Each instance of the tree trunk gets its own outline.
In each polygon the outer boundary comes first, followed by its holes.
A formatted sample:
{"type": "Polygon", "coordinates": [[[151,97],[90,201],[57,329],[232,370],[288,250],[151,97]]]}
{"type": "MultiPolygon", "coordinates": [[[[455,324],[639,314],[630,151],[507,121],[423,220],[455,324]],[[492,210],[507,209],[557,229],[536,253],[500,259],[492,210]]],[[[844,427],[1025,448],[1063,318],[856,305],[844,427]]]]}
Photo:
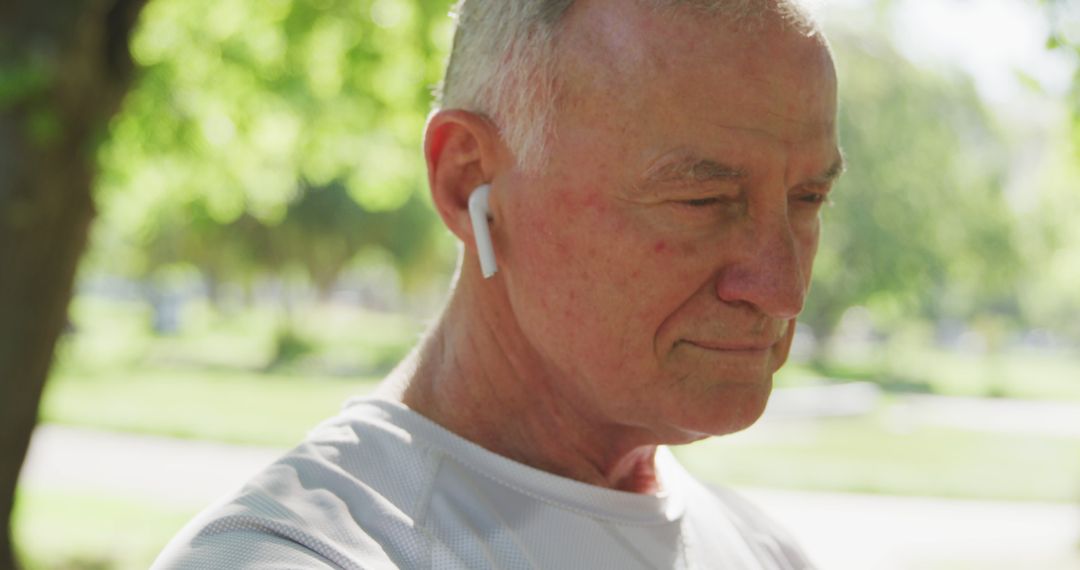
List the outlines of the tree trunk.
{"type": "Polygon", "coordinates": [[[115,113],[132,77],[132,64],[127,48],[132,26],[145,0],[71,0],[61,3],[32,0],[6,0],[0,4],[0,76],[6,80],[0,91],[0,525],[0,569],[17,567],[11,540],[10,518],[18,476],[37,417],[37,411],[57,339],[64,328],[76,270],[94,212],[92,195],[95,143],[104,135],[108,120],[115,113]]]}

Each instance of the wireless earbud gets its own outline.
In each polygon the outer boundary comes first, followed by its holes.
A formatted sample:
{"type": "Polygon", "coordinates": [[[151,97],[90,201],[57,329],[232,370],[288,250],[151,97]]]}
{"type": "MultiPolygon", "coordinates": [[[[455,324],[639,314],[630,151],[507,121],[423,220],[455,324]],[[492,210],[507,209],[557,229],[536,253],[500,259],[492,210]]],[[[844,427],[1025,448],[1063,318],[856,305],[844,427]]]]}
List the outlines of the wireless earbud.
{"type": "Polygon", "coordinates": [[[490,185],[485,184],[476,188],[470,196],[468,201],[468,205],[472,227],[482,272],[485,279],[493,276],[497,270],[497,266],[489,228],[488,217],[490,211],[489,202],[490,185]]]}

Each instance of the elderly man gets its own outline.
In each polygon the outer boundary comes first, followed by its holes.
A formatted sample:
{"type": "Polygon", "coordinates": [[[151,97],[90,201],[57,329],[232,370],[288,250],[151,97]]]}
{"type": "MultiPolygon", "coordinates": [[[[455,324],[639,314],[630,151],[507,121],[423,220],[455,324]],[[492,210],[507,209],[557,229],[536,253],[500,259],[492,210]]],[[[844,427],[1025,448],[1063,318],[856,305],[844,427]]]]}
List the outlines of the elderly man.
{"type": "Polygon", "coordinates": [[[463,0],[440,109],[429,118],[424,148],[433,200],[444,223],[465,245],[460,271],[446,310],[436,326],[373,398],[355,400],[232,497],[194,520],[157,560],[160,568],[315,568],[786,569],[811,567],[797,548],[761,514],[728,491],[706,488],[686,473],[664,447],[741,430],[757,420],[770,396],[772,374],[784,363],[807,290],[819,232],[819,210],[842,166],[835,134],[835,76],[826,42],[798,4],[784,0],[463,0]]]}

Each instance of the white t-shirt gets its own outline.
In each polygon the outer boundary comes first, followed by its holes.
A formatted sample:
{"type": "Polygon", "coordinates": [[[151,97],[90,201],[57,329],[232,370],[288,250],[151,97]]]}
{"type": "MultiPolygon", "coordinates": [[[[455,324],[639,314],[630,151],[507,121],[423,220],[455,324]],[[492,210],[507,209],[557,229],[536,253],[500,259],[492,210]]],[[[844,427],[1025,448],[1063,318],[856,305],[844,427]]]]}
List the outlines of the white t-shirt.
{"type": "Polygon", "coordinates": [[[450,432],[397,402],[360,398],[347,404],[341,414],[317,427],[302,444],[260,473],[234,496],[202,513],[174,538],[154,564],[158,569],[333,568],[376,570],[385,569],[651,569],[798,570],[813,568],[797,547],[761,513],[729,491],[706,488],[686,473],[666,448],[657,453],[657,469],[664,493],[653,495],[615,491],[560,477],[504,458],[450,432]]]}

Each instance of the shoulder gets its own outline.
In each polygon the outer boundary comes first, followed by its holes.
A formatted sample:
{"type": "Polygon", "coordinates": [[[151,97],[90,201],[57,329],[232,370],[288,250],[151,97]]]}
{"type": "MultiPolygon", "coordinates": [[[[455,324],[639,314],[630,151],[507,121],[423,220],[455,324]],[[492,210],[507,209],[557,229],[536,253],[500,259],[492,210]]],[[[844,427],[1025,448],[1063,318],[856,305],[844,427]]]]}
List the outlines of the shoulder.
{"type": "Polygon", "coordinates": [[[719,537],[729,537],[733,540],[730,544],[762,567],[780,570],[811,570],[815,568],[793,537],[779,524],[757,506],[736,492],[726,487],[702,483],[683,468],[668,449],[659,459],[673,483],[677,485],[686,505],[686,515],[695,529],[708,543],[723,542],[719,537]]]}
{"type": "Polygon", "coordinates": [[[432,478],[435,460],[423,444],[389,417],[380,414],[378,406],[350,406],[340,415],[318,426],[303,443],[260,472],[233,496],[205,511],[176,536],[155,563],[155,568],[372,568],[423,567],[424,537],[416,532],[413,521],[432,478]]]}
{"type": "Polygon", "coordinates": [[[726,487],[700,484],[699,488],[716,502],[728,517],[732,524],[758,558],[769,560],[784,570],[813,570],[815,567],[794,538],[786,529],[756,505],[738,493],[726,487]]]}

